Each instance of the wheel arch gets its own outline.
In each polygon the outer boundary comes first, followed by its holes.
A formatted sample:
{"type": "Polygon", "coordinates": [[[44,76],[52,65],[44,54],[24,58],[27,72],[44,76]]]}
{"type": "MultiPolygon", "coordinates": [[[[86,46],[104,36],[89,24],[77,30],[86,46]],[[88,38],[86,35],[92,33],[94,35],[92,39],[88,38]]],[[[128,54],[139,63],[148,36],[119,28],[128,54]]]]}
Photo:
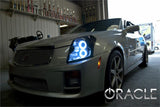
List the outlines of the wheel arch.
{"type": "Polygon", "coordinates": [[[109,61],[109,59],[111,55],[114,51],[119,51],[121,54],[123,58],[123,62],[125,60],[124,51],[120,46],[117,46],[111,50],[109,54],[109,56],[107,60],[107,64],[106,67],[108,65],[109,61]]]}

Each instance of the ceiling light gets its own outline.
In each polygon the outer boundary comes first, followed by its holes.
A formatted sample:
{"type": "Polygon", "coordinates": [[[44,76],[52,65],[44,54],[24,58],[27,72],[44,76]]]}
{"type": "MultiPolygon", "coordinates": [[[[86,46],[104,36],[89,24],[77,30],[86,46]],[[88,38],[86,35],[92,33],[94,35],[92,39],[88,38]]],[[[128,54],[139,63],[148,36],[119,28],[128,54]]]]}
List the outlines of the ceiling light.
{"type": "Polygon", "coordinates": [[[67,27],[69,25],[60,25],[60,28],[67,27]]]}

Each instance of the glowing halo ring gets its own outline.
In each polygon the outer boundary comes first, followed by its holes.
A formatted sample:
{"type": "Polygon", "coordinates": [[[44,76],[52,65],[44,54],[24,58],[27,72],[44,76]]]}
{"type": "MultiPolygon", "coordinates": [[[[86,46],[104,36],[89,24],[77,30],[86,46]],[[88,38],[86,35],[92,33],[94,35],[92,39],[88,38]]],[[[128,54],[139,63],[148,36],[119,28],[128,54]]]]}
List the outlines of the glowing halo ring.
{"type": "Polygon", "coordinates": [[[84,49],[88,46],[87,45],[86,41],[82,40],[80,41],[79,42],[79,47],[82,49],[84,49]],[[84,44],[84,46],[81,45],[84,44]]]}
{"type": "Polygon", "coordinates": [[[87,55],[88,54],[86,50],[81,50],[79,54],[81,58],[85,58],[87,55]],[[84,56],[83,54],[84,51],[84,56]]]}

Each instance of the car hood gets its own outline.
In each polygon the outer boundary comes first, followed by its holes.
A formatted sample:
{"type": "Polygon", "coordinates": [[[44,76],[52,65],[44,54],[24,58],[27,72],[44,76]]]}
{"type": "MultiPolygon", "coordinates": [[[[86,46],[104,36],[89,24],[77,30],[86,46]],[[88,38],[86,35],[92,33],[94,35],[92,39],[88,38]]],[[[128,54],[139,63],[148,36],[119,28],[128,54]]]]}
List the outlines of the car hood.
{"type": "Polygon", "coordinates": [[[87,32],[89,33],[84,33],[70,34],[66,34],[50,38],[46,39],[38,40],[24,43],[20,44],[17,46],[17,50],[31,48],[40,47],[44,47],[53,46],[54,48],[58,48],[71,45],[73,40],[79,37],[87,36],[91,34],[92,33],[87,32]]]}
{"type": "MultiPolygon", "coordinates": [[[[95,38],[99,37],[98,34],[99,33],[101,32],[84,32],[84,33],[68,34],[66,34],[55,37],[47,39],[45,39],[34,41],[28,42],[18,45],[17,50],[24,49],[39,47],[51,47],[58,48],[66,46],[70,46],[72,43],[74,39],[85,36],[89,36],[91,35],[97,37],[95,38]]],[[[107,36],[111,35],[110,33],[105,31],[105,35],[107,36]]]]}

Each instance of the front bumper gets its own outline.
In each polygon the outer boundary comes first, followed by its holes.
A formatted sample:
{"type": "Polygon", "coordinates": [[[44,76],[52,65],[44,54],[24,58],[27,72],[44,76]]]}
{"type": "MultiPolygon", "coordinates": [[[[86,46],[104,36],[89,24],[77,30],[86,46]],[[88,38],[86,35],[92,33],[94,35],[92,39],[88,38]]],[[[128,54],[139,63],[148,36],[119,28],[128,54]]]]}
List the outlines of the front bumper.
{"type": "MultiPolygon", "coordinates": [[[[108,56],[107,53],[105,53],[98,56],[96,56],[86,60],[72,63],[61,66],[55,66],[51,64],[40,66],[25,67],[21,66],[17,66],[12,63],[8,64],[10,65],[9,76],[10,74],[10,80],[8,80],[8,84],[13,88],[19,91],[27,93],[32,94],[50,97],[61,98],[78,98],[90,95],[97,92],[102,91],[103,91],[104,87],[104,77],[107,60],[108,56]],[[81,79],[80,91],[76,93],[66,93],[65,90],[65,83],[64,74],[65,72],[69,72],[71,71],[80,71],[81,77],[80,81],[81,79]],[[27,88],[20,85],[15,84],[14,79],[14,77],[27,78],[25,79],[32,79],[32,81],[30,80],[28,80],[28,83],[24,82],[24,84],[31,84],[35,82],[35,84],[31,85],[37,87],[38,87],[37,89],[32,88],[27,88]],[[41,90],[38,89],[39,87],[40,86],[36,84],[36,82],[37,81],[45,81],[42,83],[40,83],[40,85],[44,84],[43,85],[45,88],[41,90]],[[100,57],[101,57],[101,65],[99,70],[97,64],[100,57]],[[34,80],[36,79],[36,81],[35,81],[34,80]]],[[[21,84],[23,84],[23,81],[21,81],[21,84]]]]}

